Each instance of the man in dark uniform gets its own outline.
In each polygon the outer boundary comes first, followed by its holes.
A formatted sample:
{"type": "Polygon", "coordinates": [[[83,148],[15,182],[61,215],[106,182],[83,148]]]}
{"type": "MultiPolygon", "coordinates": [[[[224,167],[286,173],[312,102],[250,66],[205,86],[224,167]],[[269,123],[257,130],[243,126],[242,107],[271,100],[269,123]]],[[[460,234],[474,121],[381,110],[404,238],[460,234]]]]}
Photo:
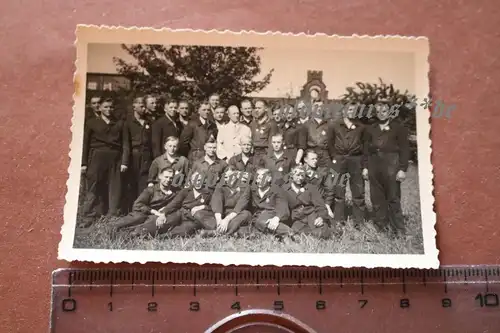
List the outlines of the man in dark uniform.
{"type": "Polygon", "coordinates": [[[240,112],[241,112],[240,123],[241,123],[250,127],[251,122],[252,124],[253,118],[253,106],[251,101],[247,99],[246,99],[241,102],[240,107],[241,105],[240,112]]]}
{"type": "Polygon", "coordinates": [[[281,129],[281,128],[284,124],[284,120],[282,108],[280,105],[274,105],[272,109],[271,116],[271,120],[269,121],[273,122],[276,128],[281,129]]]}
{"type": "Polygon", "coordinates": [[[90,98],[90,103],[89,107],[86,108],[85,119],[86,120],[93,118],[100,118],[99,106],[100,104],[101,97],[99,96],[94,96],[90,98]]]}
{"type": "Polygon", "coordinates": [[[329,217],[325,202],[321,196],[321,194],[314,185],[305,183],[306,177],[306,170],[301,166],[295,166],[292,170],[289,182],[286,183],[283,188],[290,212],[291,224],[292,228],[295,233],[299,233],[306,234],[325,239],[329,238],[331,234],[328,223],[329,217]]]}
{"type": "Polygon", "coordinates": [[[86,218],[85,224],[91,223],[92,219],[100,215],[106,214],[112,216],[118,216],[121,202],[122,178],[121,173],[125,172],[129,163],[130,149],[124,135],[125,129],[124,121],[113,119],[112,110],[113,101],[110,99],[102,99],[99,108],[102,117],[89,119],[85,125],[83,145],[82,168],[82,173],[86,175],[87,187],[87,193],[83,207],[82,215],[86,218]]]}
{"type": "Polygon", "coordinates": [[[130,161],[128,170],[126,174],[128,179],[128,183],[129,189],[128,193],[129,197],[128,204],[128,208],[131,208],[135,200],[147,186],[148,174],[152,159],[151,126],[147,117],[143,98],[137,96],[133,103],[133,116],[126,121],[125,128],[125,139],[130,149],[130,161]]]}
{"type": "Polygon", "coordinates": [[[279,131],[283,134],[284,148],[286,154],[295,164],[299,164],[302,158],[300,158],[303,154],[303,150],[299,149],[300,137],[301,126],[297,121],[297,113],[292,106],[286,105],[283,110],[284,121],[279,131]]]}
{"type": "Polygon", "coordinates": [[[189,162],[186,157],[178,155],[178,148],[179,138],[171,136],[166,138],[165,146],[165,153],[158,157],[152,162],[148,175],[148,186],[153,186],[157,181],[157,177],[160,170],[167,167],[174,170],[174,177],[173,186],[178,187],[182,187],[187,179],[189,171],[189,162]]]}
{"type": "Polygon", "coordinates": [[[204,180],[205,186],[209,187],[214,189],[221,178],[227,166],[226,162],[218,158],[216,154],[217,144],[213,138],[209,138],[205,144],[204,148],[205,156],[199,159],[194,163],[190,173],[197,173],[207,176],[204,180]]]}
{"type": "Polygon", "coordinates": [[[407,129],[396,119],[392,119],[387,102],[376,103],[377,117],[379,121],[371,125],[366,128],[365,143],[365,156],[367,156],[367,164],[368,168],[363,168],[363,177],[369,177],[371,202],[373,207],[374,219],[375,225],[381,229],[391,225],[396,234],[406,234],[405,225],[401,207],[400,197],[400,183],[405,179],[408,166],[409,156],[409,145],[407,129]]]}
{"type": "Polygon", "coordinates": [[[188,125],[189,121],[191,118],[191,110],[188,102],[184,100],[180,100],[178,104],[178,119],[179,123],[181,126],[181,131],[188,125]]]}
{"type": "Polygon", "coordinates": [[[334,216],[332,209],[334,201],[334,194],[335,190],[336,180],[328,169],[324,167],[317,167],[317,163],[318,159],[317,154],[314,150],[307,150],[304,154],[304,165],[306,178],[306,182],[313,185],[317,188],[325,202],[326,209],[330,218],[333,218],[334,216]]]}
{"type": "Polygon", "coordinates": [[[179,189],[171,186],[174,175],[174,170],[170,168],[165,168],[160,171],[158,176],[159,182],[151,187],[147,187],[134,202],[133,208],[132,212],[116,221],[111,226],[113,230],[118,231],[132,228],[138,230],[150,227],[155,227],[150,230],[153,235],[157,230],[160,234],[178,221],[171,218],[175,215],[170,215],[166,217],[166,223],[161,224],[157,224],[157,218],[163,215],[162,211],[166,205],[174,199],[179,189]]]}
{"type": "MultiPolygon", "coordinates": [[[[365,183],[362,174],[363,168],[366,168],[366,160],[363,155],[364,129],[363,124],[355,121],[357,106],[354,104],[348,104],[342,110],[343,117],[337,122],[331,126],[328,137],[330,155],[332,159],[332,167],[337,175],[341,175],[348,174],[352,196],[353,209],[352,214],[354,224],[357,228],[363,224],[365,213],[365,183]]],[[[334,211],[336,220],[341,223],[345,222],[345,204],[346,184],[340,182],[336,184],[335,195],[335,207],[334,211]]]]}
{"type": "Polygon", "coordinates": [[[146,95],[144,98],[144,102],[145,104],[147,117],[148,117],[151,124],[152,124],[162,115],[159,115],[157,108],[157,99],[155,96],[151,95],[146,95]]]}
{"type": "MultiPolygon", "coordinates": [[[[315,101],[312,112],[312,118],[303,124],[303,128],[300,137],[300,148],[304,150],[309,149],[315,150],[318,155],[318,167],[331,167],[331,161],[328,150],[328,141],[329,123],[327,119],[325,119],[325,112],[323,104],[315,101]]],[[[299,156],[298,153],[297,159],[302,159],[303,156],[299,156]]]]}
{"type": "Polygon", "coordinates": [[[164,145],[166,141],[166,138],[171,136],[175,137],[179,137],[181,133],[181,126],[177,118],[177,102],[173,100],[167,100],[164,105],[165,114],[154,123],[152,133],[154,159],[164,153],[164,145]]]}
{"type": "Polygon", "coordinates": [[[310,118],[311,112],[311,108],[307,106],[305,102],[303,100],[299,100],[297,103],[297,104],[298,124],[301,125],[306,123],[310,118]]]}
{"type": "Polygon", "coordinates": [[[252,152],[253,145],[252,144],[252,138],[244,136],[240,138],[241,153],[234,156],[229,159],[228,165],[235,170],[247,172],[251,174],[255,172],[258,165],[258,161],[256,160],[255,156],[252,152]]]}
{"type": "MultiPolygon", "coordinates": [[[[217,234],[223,234],[232,235],[239,231],[240,227],[243,226],[248,229],[248,225],[251,219],[251,214],[248,210],[250,206],[250,186],[241,186],[239,181],[240,175],[236,170],[229,169],[225,171],[223,183],[214,190],[211,201],[211,206],[217,226],[216,230],[208,230],[201,232],[205,236],[213,236],[217,234]]],[[[248,234],[248,230],[246,231],[241,234],[248,234]]]]}
{"type": "MultiPolygon", "coordinates": [[[[205,175],[194,172],[189,180],[190,186],[181,190],[173,200],[162,210],[163,215],[155,222],[162,225],[168,222],[167,217],[171,215],[170,220],[176,223],[170,222],[170,226],[174,226],[166,234],[171,237],[183,237],[191,235],[200,229],[213,230],[217,228],[214,214],[210,208],[210,203],[213,191],[203,186],[205,175]]],[[[151,227],[146,229],[152,231],[153,228],[151,227]]]]}
{"type": "Polygon", "coordinates": [[[274,123],[270,121],[268,113],[268,108],[266,102],[262,100],[257,100],[255,104],[255,116],[250,125],[254,150],[255,155],[258,160],[263,157],[267,154],[270,147],[271,136],[279,131],[274,123]]]}
{"type": "Polygon", "coordinates": [[[290,171],[293,163],[293,160],[288,157],[285,153],[283,146],[283,135],[279,133],[272,135],[271,140],[272,150],[265,156],[264,156],[259,160],[258,165],[261,168],[268,169],[271,171],[273,178],[273,184],[277,184],[279,186],[284,185],[286,177],[290,171]]]}
{"type": "Polygon", "coordinates": [[[227,112],[225,107],[220,105],[218,106],[217,106],[213,112],[213,117],[214,123],[216,124],[219,134],[227,122],[227,112]]]}
{"type": "Polygon", "coordinates": [[[215,94],[211,94],[208,99],[208,102],[210,106],[210,111],[212,115],[213,116],[216,110],[220,105],[220,97],[219,95],[214,93],[215,94]]]}
{"type": "Polygon", "coordinates": [[[292,236],[293,232],[288,223],[290,215],[285,195],[281,189],[272,183],[272,174],[270,170],[266,169],[258,169],[256,173],[256,180],[254,185],[251,189],[251,196],[253,212],[252,219],[252,225],[258,230],[264,233],[269,233],[275,235],[280,238],[292,236]]]}
{"type": "Polygon", "coordinates": [[[218,134],[217,127],[213,121],[209,120],[210,106],[207,102],[203,102],[200,106],[198,112],[198,117],[195,119],[190,121],[188,125],[183,130],[180,137],[180,148],[181,152],[186,153],[190,163],[193,163],[205,155],[204,146],[208,139],[211,138],[216,139],[218,134]]]}
{"type": "Polygon", "coordinates": [[[252,141],[251,137],[243,136],[240,139],[241,153],[234,156],[229,159],[228,166],[233,169],[244,173],[246,178],[250,184],[252,182],[256,171],[258,166],[258,162],[252,152],[252,141]]]}

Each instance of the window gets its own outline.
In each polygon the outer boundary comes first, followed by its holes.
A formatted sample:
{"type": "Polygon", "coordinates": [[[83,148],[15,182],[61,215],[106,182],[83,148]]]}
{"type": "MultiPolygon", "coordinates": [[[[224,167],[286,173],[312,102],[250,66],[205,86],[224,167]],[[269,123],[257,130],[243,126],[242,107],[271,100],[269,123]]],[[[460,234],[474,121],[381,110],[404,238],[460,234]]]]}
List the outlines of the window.
{"type": "Polygon", "coordinates": [[[106,83],[104,83],[103,86],[103,90],[109,90],[109,91],[113,90],[113,84],[110,82],[106,83]]]}
{"type": "Polygon", "coordinates": [[[87,88],[87,89],[92,90],[97,90],[97,82],[91,81],[89,83],[88,81],[87,88]]]}

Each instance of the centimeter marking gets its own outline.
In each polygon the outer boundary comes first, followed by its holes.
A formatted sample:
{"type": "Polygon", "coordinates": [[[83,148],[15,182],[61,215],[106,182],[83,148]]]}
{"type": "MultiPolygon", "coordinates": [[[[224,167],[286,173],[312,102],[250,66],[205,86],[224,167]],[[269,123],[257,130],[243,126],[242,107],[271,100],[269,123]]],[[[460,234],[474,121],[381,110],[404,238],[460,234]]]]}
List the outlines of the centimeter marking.
{"type": "Polygon", "coordinates": [[[486,287],[486,292],[489,292],[489,283],[500,283],[500,266],[484,267],[479,266],[451,267],[444,267],[434,270],[404,269],[391,270],[381,269],[367,269],[305,268],[267,268],[263,267],[249,268],[193,268],[169,269],[165,268],[115,269],[66,269],[55,271],[53,277],[53,287],[67,287],[69,298],[74,287],[87,287],[91,289],[99,286],[110,287],[110,296],[113,296],[113,287],[118,285],[123,286],[130,285],[132,291],[137,286],[151,286],[151,295],[155,296],[155,288],[159,286],[184,287],[193,287],[193,296],[197,296],[197,287],[216,287],[221,286],[234,287],[236,297],[239,291],[237,287],[248,286],[258,288],[262,286],[274,286],[278,295],[281,295],[281,286],[317,286],[319,294],[323,293],[323,286],[339,285],[341,288],[346,285],[360,285],[362,295],[366,285],[387,285],[401,284],[405,295],[409,278],[411,283],[422,283],[425,287],[429,284],[444,284],[444,293],[448,293],[448,284],[458,284],[483,283],[486,287]],[[56,277],[67,274],[67,283],[61,283],[56,277]],[[461,278],[458,281],[452,278],[461,278]],[[340,282],[327,282],[334,280],[340,282]],[[493,281],[488,277],[494,277],[493,281]],[[295,281],[293,283],[283,281],[295,281]],[[124,284],[119,282],[129,282],[124,284]]]}

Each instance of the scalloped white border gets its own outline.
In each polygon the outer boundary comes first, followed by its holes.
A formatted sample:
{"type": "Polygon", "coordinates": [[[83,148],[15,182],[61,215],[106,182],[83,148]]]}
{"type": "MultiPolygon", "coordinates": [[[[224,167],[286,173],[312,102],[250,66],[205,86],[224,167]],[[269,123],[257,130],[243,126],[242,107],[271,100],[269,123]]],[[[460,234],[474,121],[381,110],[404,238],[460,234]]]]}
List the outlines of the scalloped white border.
{"type": "Polygon", "coordinates": [[[345,254],[283,253],[264,253],[226,252],[202,252],[78,249],[72,247],[75,228],[82,153],[83,130],[85,102],[84,89],[86,85],[87,57],[87,43],[117,43],[223,45],[271,46],[275,48],[299,46],[303,49],[308,48],[363,50],[376,50],[413,52],[415,56],[416,89],[415,94],[420,101],[429,94],[429,40],[425,37],[410,37],[395,35],[386,36],[380,35],[373,36],[363,35],[342,36],[319,33],[312,35],[275,32],[232,31],[150,28],[84,25],[77,25],[75,44],[77,48],[76,70],[74,76],[75,89],[72,125],[71,129],[73,136],[70,146],[70,158],[69,175],[64,213],[64,223],[61,229],[62,238],[59,247],[58,259],[73,261],[89,261],[99,263],[142,263],[151,262],[265,266],[270,265],[278,266],[355,267],[421,268],[425,269],[438,267],[439,263],[436,239],[433,187],[433,172],[431,160],[432,149],[430,135],[430,113],[421,106],[417,106],[417,138],[419,162],[419,178],[422,224],[424,244],[424,254],[419,255],[345,254]]]}

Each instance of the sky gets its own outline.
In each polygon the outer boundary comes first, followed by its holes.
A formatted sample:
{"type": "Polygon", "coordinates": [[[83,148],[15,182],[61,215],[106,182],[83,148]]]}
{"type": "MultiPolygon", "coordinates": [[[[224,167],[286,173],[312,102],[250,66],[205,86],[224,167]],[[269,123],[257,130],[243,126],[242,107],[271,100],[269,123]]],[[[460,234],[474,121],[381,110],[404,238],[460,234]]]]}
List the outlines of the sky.
{"type": "MultiPolygon", "coordinates": [[[[415,83],[414,56],[410,52],[356,51],[308,50],[273,48],[267,48],[260,51],[262,76],[274,68],[274,72],[270,84],[261,91],[252,95],[252,97],[282,97],[291,92],[293,96],[298,96],[302,87],[306,83],[308,70],[314,70],[323,71],[323,81],[326,85],[329,98],[337,98],[345,92],[346,87],[354,85],[356,81],[378,83],[379,76],[387,83],[393,83],[396,89],[403,91],[407,89],[410,93],[414,93],[415,83]]],[[[119,44],[89,44],[87,71],[94,73],[117,73],[113,60],[114,56],[133,62],[133,58],[124,51],[119,44]]]]}

